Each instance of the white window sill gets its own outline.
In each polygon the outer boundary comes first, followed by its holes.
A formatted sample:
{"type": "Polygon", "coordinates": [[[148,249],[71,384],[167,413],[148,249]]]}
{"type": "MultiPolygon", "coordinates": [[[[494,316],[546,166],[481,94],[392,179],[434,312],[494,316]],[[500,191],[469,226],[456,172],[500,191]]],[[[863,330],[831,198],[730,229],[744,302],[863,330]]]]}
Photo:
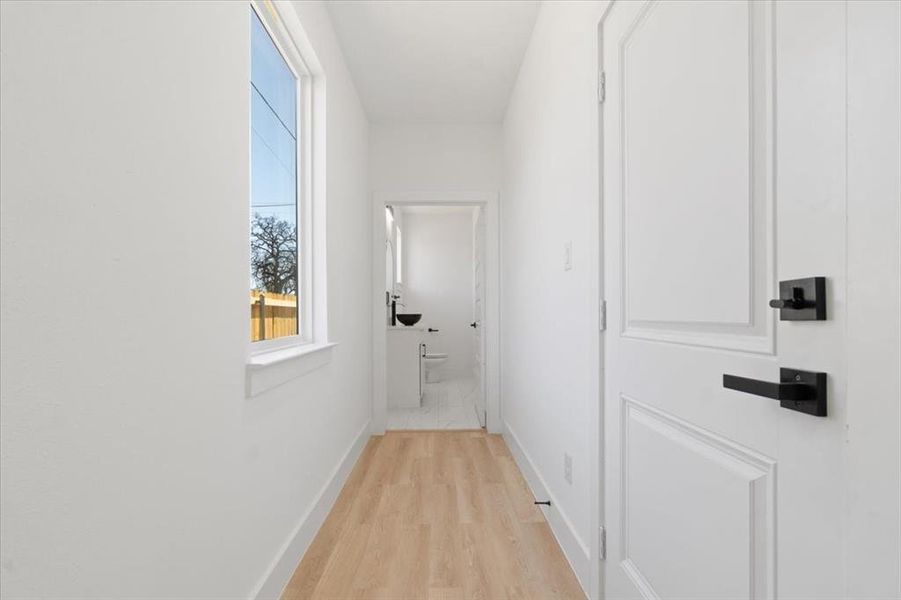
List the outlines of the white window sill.
{"type": "Polygon", "coordinates": [[[304,375],[331,362],[332,350],[337,344],[333,343],[309,343],[252,354],[247,360],[246,393],[248,398],[255,397],[267,391],[284,384],[291,380],[304,375]]]}
{"type": "Polygon", "coordinates": [[[299,359],[303,357],[328,350],[337,345],[336,343],[307,343],[293,346],[256,353],[251,355],[248,361],[248,366],[255,369],[265,367],[294,359],[299,359]]]}

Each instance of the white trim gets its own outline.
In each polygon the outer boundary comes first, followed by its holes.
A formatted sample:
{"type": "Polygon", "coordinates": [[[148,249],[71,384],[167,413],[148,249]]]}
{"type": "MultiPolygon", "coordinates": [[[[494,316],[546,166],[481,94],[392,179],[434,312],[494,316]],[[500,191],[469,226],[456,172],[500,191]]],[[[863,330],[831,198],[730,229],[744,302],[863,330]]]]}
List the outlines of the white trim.
{"type": "Polygon", "coordinates": [[[302,517],[249,597],[252,600],[278,599],[332,508],[352,469],[369,439],[370,424],[367,422],[361,429],[309,509],[302,517]]]}
{"type": "Polygon", "coordinates": [[[495,191],[406,191],[396,192],[374,191],[372,207],[372,383],[372,434],[380,435],[385,432],[387,424],[387,401],[385,295],[385,261],[384,246],[386,239],[384,206],[393,205],[482,206],[485,211],[485,290],[483,298],[486,320],[484,331],[486,350],[485,355],[486,373],[484,385],[486,392],[487,431],[491,433],[502,433],[500,385],[500,212],[499,194],[495,191]]]}
{"type": "Polygon", "coordinates": [[[503,436],[520,470],[523,474],[535,498],[541,500],[551,500],[551,507],[543,507],[543,512],[557,541],[574,572],[585,594],[589,595],[591,572],[590,547],[583,540],[546,484],[537,468],[509,424],[505,422],[503,436]]]}
{"type": "Polygon", "coordinates": [[[255,353],[248,361],[248,366],[252,368],[260,368],[270,366],[285,361],[329,349],[337,345],[336,343],[315,344],[309,343],[274,350],[266,352],[255,353]]]}
{"type": "Polygon", "coordinates": [[[323,344],[305,344],[252,355],[248,361],[245,381],[247,398],[253,398],[330,363],[332,358],[332,348],[338,344],[332,343],[323,344]]]}
{"type": "Polygon", "coordinates": [[[419,205],[438,205],[463,206],[497,201],[498,196],[497,192],[491,191],[436,192],[426,191],[416,191],[394,192],[374,191],[375,202],[384,205],[408,204],[419,205]]]}
{"type": "MultiPolygon", "coordinates": [[[[597,306],[603,303],[605,328],[601,329],[601,317],[598,315],[598,331],[591,370],[592,394],[595,399],[592,403],[591,424],[589,428],[590,452],[590,472],[595,479],[590,486],[590,520],[591,532],[599,532],[601,527],[608,532],[603,492],[606,481],[605,452],[605,366],[607,349],[606,341],[611,329],[606,321],[607,309],[607,295],[605,283],[605,271],[606,249],[603,235],[605,223],[604,174],[604,119],[605,101],[597,103],[596,117],[597,145],[596,149],[597,171],[597,216],[596,227],[591,230],[591,243],[594,249],[592,271],[598,275],[593,284],[597,306]]],[[[605,599],[606,595],[603,574],[608,557],[606,540],[602,555],[598,536],[592,534],[592,551],[590,561],[590,599],[605,599]]],[[[604,23],[617,0],[610,0],[603,9],[597,24],[596,44],[597,54],[597,72],[603,76],[606,86],[603,27],[604,23]]]]}
{"type": "Polygon", "coordinates": [[[290,335],[270,339],[251,342],[251,345],[247,361],[249,365],[256,361],[256,357],[264,356],[289,349],[298,349],[313,345],[312,341],[299,335],[290,335]]]}

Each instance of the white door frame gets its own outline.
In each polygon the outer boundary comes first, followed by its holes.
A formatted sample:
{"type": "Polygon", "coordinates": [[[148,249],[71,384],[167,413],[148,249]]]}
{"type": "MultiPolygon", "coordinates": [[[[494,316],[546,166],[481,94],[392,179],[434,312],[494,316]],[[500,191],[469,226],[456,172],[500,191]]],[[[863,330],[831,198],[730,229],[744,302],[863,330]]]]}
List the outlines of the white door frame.
{"type": "MultiPolygon", "coordinates": [[[[598,536],[591,536],[593,547],[590,575],[589,598],[602,600],[605,596],[602,561],[606,561],[606,519],[604,501],[604,491],[606,483],[605,456],[605,414],[606,306],[605,271],[606,241],[603,235],[605,225],[606,201],[604,194],[604,103],[599,94],[597,108],[597,183],[598,219],[593,241],[596,245],[596,266],[599,309],[599,337],[592,379],[596,385],[595,395],[597,406],[593,421],[596,428],[592,433],[592,472],[597,476],[597,485],[592,486],[590,502],[592,530],[598,532],[598,536]]],[[[597,23],[596,72],[599,79],[604,69],[603,42],[603,25],[611,9],[617,0],[610,0],[604,9],[597,23]]],[[[597,89],[603,89],[600,79],[597,89]]]]}
{"type": "Polygon", "coordinates": [[[402,191],[398,192],[374,192],[372,206],[372,280],[371,284],[372,324],[372,399],[371,432],[375,435],[383,435],[387,426],[387,392],[386,330],[384,300],[385,268],[384,250],[386,242],[385,209],[386,205],[399,206],[427,205],[440,206],[480,206],[485,212],[485,287],[483,300],[486,319],[482,332],[485,339],[485,380],[483,384],[485,390],[487,430],[491,433],[502,433],[499,368],[500,334],[499,203],[497,191],[451,192],[426,192],[402,191]]]}

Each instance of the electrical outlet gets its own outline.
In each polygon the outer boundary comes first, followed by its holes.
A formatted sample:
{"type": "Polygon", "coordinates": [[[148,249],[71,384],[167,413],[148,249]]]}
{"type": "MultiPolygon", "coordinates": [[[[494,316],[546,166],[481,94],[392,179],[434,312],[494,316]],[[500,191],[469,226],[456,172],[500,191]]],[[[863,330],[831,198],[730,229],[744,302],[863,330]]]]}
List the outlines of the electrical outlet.
{"type": "Polygon", "coordinates": [[[564,270],[572,270],[572,241],[567,241],[564,245],[564,270]]]}
{"type": "Polygon", "coordinates": [[[569,484],[573,484],[572,461],[572,456],[567,453],[564,453],[564,478],[569,484]]]}

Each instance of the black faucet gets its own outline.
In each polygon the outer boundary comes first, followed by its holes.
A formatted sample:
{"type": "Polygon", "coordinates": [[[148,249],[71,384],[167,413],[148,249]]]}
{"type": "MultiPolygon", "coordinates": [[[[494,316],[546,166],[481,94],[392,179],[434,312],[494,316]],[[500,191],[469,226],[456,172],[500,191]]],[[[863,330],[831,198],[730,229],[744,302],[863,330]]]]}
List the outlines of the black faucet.
{"type": "Polygon", "coordinates": [[[391,297],[392,298],[391,303],[391,325],[392,327],[396,326],[396,307],[398,303],[402,306],[405,306],[405,304],[396,302],[401,296],[392,294],[391,297]]]}

